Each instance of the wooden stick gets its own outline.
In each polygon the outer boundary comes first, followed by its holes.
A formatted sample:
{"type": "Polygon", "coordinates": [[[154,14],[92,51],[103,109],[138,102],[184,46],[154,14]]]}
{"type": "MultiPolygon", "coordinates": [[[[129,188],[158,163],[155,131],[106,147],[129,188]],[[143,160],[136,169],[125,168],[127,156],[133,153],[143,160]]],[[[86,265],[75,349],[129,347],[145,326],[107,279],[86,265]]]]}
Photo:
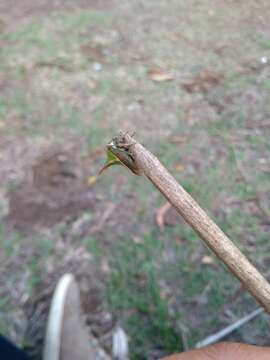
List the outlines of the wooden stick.
{"type": "Polygon", "coordinates": [[[195,348],[200,348],[205,347],[220,341],[221,340],[236,330],[237,330],[242,326],[253,319],[264,311],[264,309],[260,307],[249,314],[243,317],[237,321],[232,324],[227,326],[221,330],[213,334],[208,336],[208,337],[197,343],[196,342],[195,348]]]}
{"type": "Polygon", "coordinates": [[[121,134],[113,140],[117,147],[126,152],[130,159],[134,162],[134,166],[142,172],[159,190],[185,220],[198,234],[205,243],[224,263],[228,268],[243,284],[264,308],[270,315],[270,286],[268,282],[244,255],[210,218],[205,212],[174,178],[160,162],[157,158],[146,149],[127,134],[121,134]]]}

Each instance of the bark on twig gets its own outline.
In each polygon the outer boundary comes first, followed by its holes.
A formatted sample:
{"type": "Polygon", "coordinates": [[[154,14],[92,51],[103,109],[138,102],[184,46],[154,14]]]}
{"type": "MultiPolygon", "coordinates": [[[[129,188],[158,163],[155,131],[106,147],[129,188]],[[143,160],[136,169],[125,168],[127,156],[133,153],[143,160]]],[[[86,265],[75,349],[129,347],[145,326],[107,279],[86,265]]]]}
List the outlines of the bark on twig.
{"type": "MultiPolygon", "coordinates": [[[[185,220],[198,234],[205,243],[224,263],[228,268],[243,284],[264,308],[270,315],[270,286],[267,281],[245,256],[210,218],[206,213],[188,193],[183,188],[174,178],[160,162],[157,158],[146,149],[127,134],[121,134],[115,139],[115,146],[128,154],[129,160],[134,162],[134,167],[138,168],[159,190],[185,220]]],[[[132,167],[132,163],[131,165],[127,167],[132,167]]]]}

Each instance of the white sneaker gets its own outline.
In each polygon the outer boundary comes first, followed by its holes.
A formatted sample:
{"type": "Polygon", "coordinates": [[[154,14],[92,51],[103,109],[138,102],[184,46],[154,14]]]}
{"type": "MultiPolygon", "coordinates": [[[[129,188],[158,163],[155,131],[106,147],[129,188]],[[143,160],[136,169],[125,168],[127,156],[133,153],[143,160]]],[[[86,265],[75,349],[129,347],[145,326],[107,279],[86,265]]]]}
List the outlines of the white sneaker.
{"type": "Polygon", "coordinates": [[[81,318],[80,299],[79,289],[73,274],[66,274],[61,277],[54,292],[49,314],[46,332],[45,345],[43,355],[43,360],[83,360],[110,359],[105,353],[101,357],[101,351],[92,340],[91,336],[88,332],[81,318]]]}

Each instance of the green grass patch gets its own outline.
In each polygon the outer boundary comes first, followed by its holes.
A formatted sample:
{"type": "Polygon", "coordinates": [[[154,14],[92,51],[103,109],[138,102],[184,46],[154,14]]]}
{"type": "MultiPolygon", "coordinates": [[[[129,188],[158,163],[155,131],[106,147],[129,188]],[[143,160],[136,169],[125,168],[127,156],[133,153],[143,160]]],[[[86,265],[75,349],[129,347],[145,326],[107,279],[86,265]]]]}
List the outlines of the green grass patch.
{"type": "Polygon", "coordinates": [[[143,243],[137,244],[128,239],[124,239],[113,248],[111,259],[112,273],[107,286],[107,297],[109,305],[115,315],[124,320],[126,329],[130,339],[130,344],[132,359],[143,359],[147,357],[147,353],[154,349],[161,349],[166,353],[170,353],[177,350],[181,351],[181,337],[174,324],[179,316],[179,313],[172,318],[169,312],[167,300],[161,296],[161,288],[159,283],[160,277],[159,271],[154,258],[159,257],[162,249],[162,244],[153,234],[145,237],[143,243]]]}
{"type": "Polygon", "coordinates": [[[101,247],[99,241],[94,237],[90,237],[83,240],[83,244],[84,244],[86,248],[89,252],[97,257],[99,257],[101,253],[101,247]]]}
{"type": "Polygon", "coordinates": [[[28,63],[27,58],[32,63],[37,64],[41,62],[52,62],[61,64],[69,68],[86,68],[87,60],[81,57],[78,64],[79,44],[83,41],[82,33],[86,33],[89,38],[88,33],[95,26],[109,27],[112,22],[112,13],[93,10],[89,10],[77,11],[73,14],[63,13],[54,13],[48,16],[44,16],[30,23],[27,23],[18,28],[18,30],[0,35],[0,39],[9,42],[9,46],[3,46],[0,55],[0,69],[12,69],[16,72],[18,69],[18,65],[28,63]]]}
{"type": "Polygon", "coordinates": [[[20,89],[16,89],[12,94],[12,96],[7,96],[7,95],[0,100],[0,115],[5,116],[10,112],[12,111],[16,111],[17,116],[23,117],[27,117],[32,111],[32,104],[30,104],[27,100],[27,98],[24,91],[20,89]]]}

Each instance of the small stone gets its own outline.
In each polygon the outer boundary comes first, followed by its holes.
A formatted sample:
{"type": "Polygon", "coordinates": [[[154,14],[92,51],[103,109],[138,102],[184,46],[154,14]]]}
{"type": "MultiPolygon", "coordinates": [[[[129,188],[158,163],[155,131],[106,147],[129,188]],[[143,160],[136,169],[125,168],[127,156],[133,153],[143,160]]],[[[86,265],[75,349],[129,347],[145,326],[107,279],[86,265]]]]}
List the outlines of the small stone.
{"type": "Polygon", "coordinates": [[[268,58],[266,56],[262,56],[264,57],[261,57],[261,63],[263,64],[267,64],[268,62],[268,58]]]}
{"type": "Polygon", "coordinates": [[[205,265],[210,265],[214,263],[215,261],[213,257],[206,255],[201,259],[201,263],[205,265]]]}
{"type": "Polygon", "coordinates": [[[93,66],[95,71],[101,71],[102,69],[102,65],[99,63],[94,63],[93,66]]]}

